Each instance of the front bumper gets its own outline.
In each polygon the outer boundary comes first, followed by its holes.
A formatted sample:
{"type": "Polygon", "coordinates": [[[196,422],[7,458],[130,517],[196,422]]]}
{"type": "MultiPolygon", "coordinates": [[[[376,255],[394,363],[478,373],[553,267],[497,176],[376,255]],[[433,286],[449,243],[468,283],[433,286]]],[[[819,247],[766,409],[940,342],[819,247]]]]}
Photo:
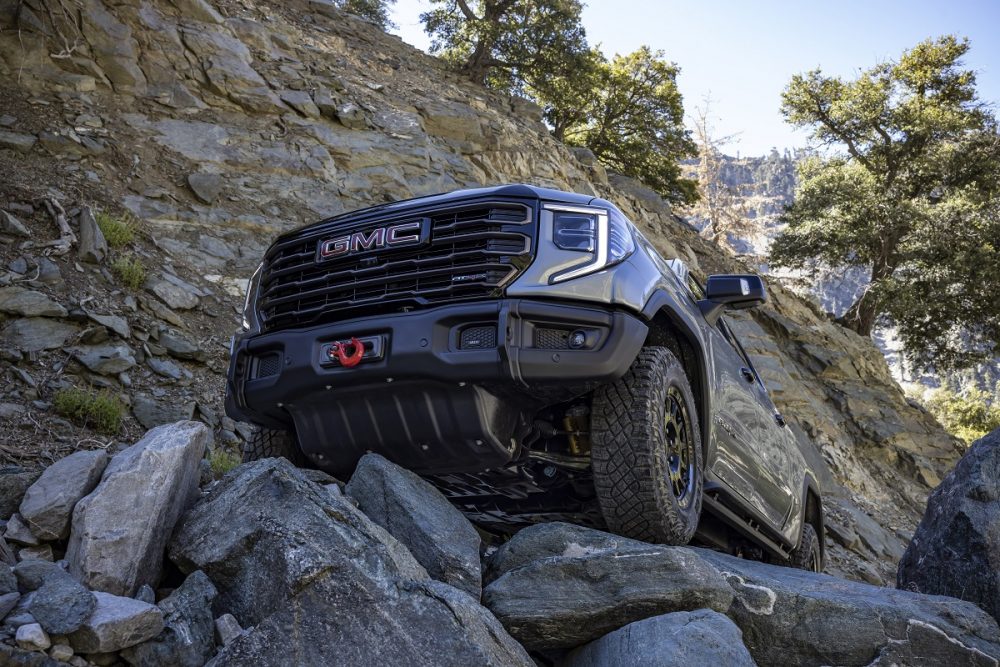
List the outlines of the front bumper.
{"type": "Polygon", "coordinates": [[[271,428],[288,428],[293,422],[302,451],[319,467],[340,473],[350,469],[366,451],[376,451],[411,469],[437,473],[482,470],[508,462],[517,450],[511,439],[530,423],[531,412],[542,406],[571,398],[624,375],[645,340],[647,327],[639,317],[616,310],[532,300],[505,299],[457,304],[385,316],[367,317],[299,330],[286,330],[235,339],[228,378],[226,410],[231,417],[271,428]],[[356,337],[380,341],[381,353],[350,369],[331,362],[325,352],[331,343],[356,337]],[[584,348],[560,347],[560,332],[583,332],[584,348]],[[473,328],[487,335],[464,335],[473,328]]]}

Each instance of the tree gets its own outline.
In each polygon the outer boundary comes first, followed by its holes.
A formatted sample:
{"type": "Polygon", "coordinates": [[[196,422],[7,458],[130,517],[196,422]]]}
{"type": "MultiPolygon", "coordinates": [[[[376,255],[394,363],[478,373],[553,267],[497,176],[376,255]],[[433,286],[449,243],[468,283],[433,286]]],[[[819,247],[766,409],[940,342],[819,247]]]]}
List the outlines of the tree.
{"type": "Polygon", "coordinates": [[[395,27],[390,18],[391,6],[395,4],[396,0],[339,0],[339,4],[340,8],[347,12],[366,19],[377,25],[384,30],[395,27]]]}
{"type": "Polygon", "coordinates": [[[920,367],[960,367],[991,356],[1000,332],[1000,142],[995,118],[977,98],[974,73],[963,68],[962,58],[970,48],[967,40],[947,36],[919,43],[896,61],[879,64],[850,81],[815,71],[793,77],[782,96],[782,111],[788,123],[811,129],[822,153],[800,163],[796,199],[782,217],[787,227],[772,245],[771,264],[816,271],[820,264],[829,267],[861,266],[870,271],[870,284],[840,320],[862,335],[869,335],[881,318],[897,327],[910,359],[920,367]]]}
{"type": "Polygon", "coordinates": [[[944,388],[940,388],[929,393],[925,400],[925,406],[948,431],[969,444],[1000,427],[1000,396],[980,389],[973,388],[961,393],[957,393],[944,388]]]}
{"type": "Polygon", "coordinates": [[[756,230],[750,209],[745,200],[746,192],[741,192],[739,186],[726,183],[724,171],[726,159],[720,148],[732,142],[737,135],[716,136],[711,120],[711,98],[707,95],[701,107],[696,107],[694,121],[694,139],[698,155],[697,182],[698,201],[689,209],[689,214],[706,222],[700,234],[711,241],[724,240],[728,233],[743,235],[756,230]]]}
{"type": "Polygon", "coordinates": [[[663,52],[644,46],[629,55],[615,55],[612,61],[600,64],[596,78],[597,86],[587,97],[590,105],[585,121],[570,125],[563,131],[566,143],[588,147],[604,165],[618,173],[638,179],[672,202],[691,203],[698,199],[695,181],[682,178],[679,160],[696,155],[696,147],[683,123],[684,116],[682,98],[676,83],[678,67],[665,59],[663,52]]]}
{"type": "Polygon", "coordinates": [[[580,20],[582,5],[578,0],[432,0],[434,8],[420,17],[432,38],[431,51],[451,62],[473,82],[510,92],[521,92],[531,77],[541,78],[564,70],[574,59],[588,52],[585,33],[580,20]]]}

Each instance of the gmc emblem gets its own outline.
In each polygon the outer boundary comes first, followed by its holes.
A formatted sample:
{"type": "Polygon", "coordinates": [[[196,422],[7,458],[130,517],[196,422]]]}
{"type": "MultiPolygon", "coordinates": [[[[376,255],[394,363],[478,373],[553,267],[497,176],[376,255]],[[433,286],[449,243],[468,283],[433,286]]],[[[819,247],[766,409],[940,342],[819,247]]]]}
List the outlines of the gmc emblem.
{"type": "Polygon", "coordinates": [[[425,218],[416,221],[396,224],[363,231],[358,231],[338,237],[320,240],[317,247],[317,261],[323,261],[354,254],[366,253],[388,248],[423,244],[428,241],[430,228],[429,219],[425,218]]]}

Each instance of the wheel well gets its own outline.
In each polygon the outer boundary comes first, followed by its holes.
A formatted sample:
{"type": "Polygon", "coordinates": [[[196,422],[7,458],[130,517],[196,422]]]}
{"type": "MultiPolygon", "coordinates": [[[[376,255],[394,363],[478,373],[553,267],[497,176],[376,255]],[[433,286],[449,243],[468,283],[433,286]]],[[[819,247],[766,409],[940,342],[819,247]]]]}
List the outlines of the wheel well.
{"type": "Polygon", "coordinates": [[[708,420],[707,397],[707,387],[703,365],[703,361],[685,328],[674,320],[667,311],[660,310],[651,320],[644,346],[662,346],[667,348],[681,361],[692,389],[699,418],[699,425],[702,436],[703,454],[707,456],[710,427],[708,420]]]}
{"type": "Polygon", "coordinates": [[[819,541],[821,556],[825,558],[825,529],[821,498],[812,485],[808,485],[806,489],[805,508],[804,507],[803,521],[812,525],[816,532],[819,541]]]}

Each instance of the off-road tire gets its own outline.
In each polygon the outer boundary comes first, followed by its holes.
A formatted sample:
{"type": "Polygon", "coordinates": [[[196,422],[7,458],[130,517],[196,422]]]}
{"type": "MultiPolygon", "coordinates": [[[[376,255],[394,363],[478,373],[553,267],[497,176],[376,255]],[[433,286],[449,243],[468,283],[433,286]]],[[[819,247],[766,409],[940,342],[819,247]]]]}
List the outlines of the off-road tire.
{"type": "Polygon", "coordinates": [[[244,444],[242,450],[242,462],[246,463],[266,458],[283,457],[299,467],[303,464],[303,457],[299,449],[294,433],[256,427],[251,436],[244,444]]]}
{"type": "Polygon", "coordinates": [[[592,405],[592,466],[596,493],[608,529],[623,536],[661,544],[678,545],[689,543],[697,528],[702,506],[703,471],[701,438],[695,401],[683,365],[666,347],[650,346],[642,349],[626,374],[621,379],[596,390],[592,405]],[[671,386],[678,390],[687,412],[693,447],[693,480],[690,484],[691,494],[684,507],[675,494],[669,481],[667,430],[667,403],[671,386]]]}
{"type": "Polygon", "coordinates": [[[794,568],[819,572],[823,572],[823,562],[818,535],[814,527],[808,523],[804,523],[802,529],[799,545],[791,554],[788,565],[794,568]]]}

